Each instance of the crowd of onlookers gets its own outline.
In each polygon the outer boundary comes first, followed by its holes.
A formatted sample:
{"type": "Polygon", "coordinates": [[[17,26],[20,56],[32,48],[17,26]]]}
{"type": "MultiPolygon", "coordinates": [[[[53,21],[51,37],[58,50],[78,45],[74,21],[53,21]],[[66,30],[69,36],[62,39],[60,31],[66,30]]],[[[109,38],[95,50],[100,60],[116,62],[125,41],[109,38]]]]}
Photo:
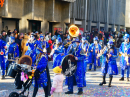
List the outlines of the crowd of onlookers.
{"type": "MultiPolygon", "coordinates": [[[[20,33],[20,35],[17,31],[17,29],[14,29],[14,31],[8,30],[8,32],[7,32],[3,30],[0,36],[0,40],[1,39],[7,43],[10,41],[10,37],[13,36],[15,37],[15,42],[18,44],[19,48],[20,55],[19,57],[25,53],[22,51],[27,51],[25,50],[23,49],[28,49],[25,44],[25,41],[26,43],[31,35],[31,33],[34,33],[35,39],[39,40],[40,36],[43,33],[41,32],[36,31],[34,32],[28,32],[27,34],[25,33],[20,33]]],[[[96,29],[95,31],[93,30],[94,31],[85,32],[81,34],[81,32],[78,37],[79,37],[80,40],[82,37],[86,37],[86,39],[87,39],[89,43],[93,43],[93,38],[96,36],[98,36],[100,42],[101,39],[105,45],[107,44],[109,37],[113,38],[115,41],[115,45],[118,49],[119,48],[123,40],[123,34],[124,36],[125,32],[116,32],[108,31],[110,32],[103,31],[99,31],[99,33],[96,29]]],[[[53,47],[53,44],[54,40],[52,40],[52,33],[50,32],[48,33],[47,31],[44,35],[45,38],[49,45],[49,48],[47,50],[48,55],[51,51],[53,47]]],[[[57,36],[61,35],[59,36],[61,37],[63,42],[65,41],[63,40],[67,40],[67,37],[69,34],[67,30],[64,34],[60,31],[56,30],[57,31],[53,34],[57,36]]]]}

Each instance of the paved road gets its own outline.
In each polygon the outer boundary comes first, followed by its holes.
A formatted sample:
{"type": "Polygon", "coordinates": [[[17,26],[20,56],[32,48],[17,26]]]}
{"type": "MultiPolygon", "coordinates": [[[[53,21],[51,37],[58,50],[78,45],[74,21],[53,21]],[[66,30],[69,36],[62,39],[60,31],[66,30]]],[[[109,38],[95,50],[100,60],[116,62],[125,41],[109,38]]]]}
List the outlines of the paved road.
{"type": "MultiPolygon", "coordinates": [[[[109,81],[108,74],[106,79],[107,83],[107,84],[103,86],[99,86],[99,84],[102,80],[102,75],[100,71],[100,68],[98,68],[97,71],[90,71],[86,73],[87,86],[85,87],[84,88],[84,94],[80,96],[76,95],[78,89],[76,88],[78,87],[74,87],[74,94],[72,95],[65,95],[63,92],[63,96],[61,97],[130,97],[130,82],[127,82],[126,79],[122,82],[123,81],[119,81],[120,75],[120,67],[119,70],[119,75],[115,76],[114,77],[114,78],[112,82],[112,86],[111,88],[107,87],[109,81]]],[[[14,79],[7,77],[7,79],[3,80],[0,79],[0,97],[8,97],[9,93],[14,91],[19,92],[23,91],[21,90],[23,89],[17,90],[15,89],[14,84],[14,79]]],[[[37,97],[44,97],[44,92],[42,88],[40,88],[38,92],[38,93],[37,97]]],[[[49,65],[51,77],[52,80],[53,78],[53,73],[51,67],[52,69],[52,65],[50,61],[49,65]]],[[[30,93],[29,97],[32,97],[33,90],[33,86],[32,85],[30,89],[30,93]]],[[[66,92],[67,90],[67,86],[64,85],[63,88],[64,92],[66,92]]],[[[119,58],[117,60],[119,63],[119,58]]]]}

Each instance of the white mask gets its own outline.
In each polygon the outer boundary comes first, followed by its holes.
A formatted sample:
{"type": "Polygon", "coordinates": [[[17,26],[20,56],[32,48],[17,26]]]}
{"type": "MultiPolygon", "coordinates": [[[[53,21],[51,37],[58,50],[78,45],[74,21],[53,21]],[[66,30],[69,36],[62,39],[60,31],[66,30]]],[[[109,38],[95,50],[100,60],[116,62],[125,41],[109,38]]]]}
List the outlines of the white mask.
{"type": "Polygon", "coordinates": [[[127,37],[124,41],[126,44],[128,41],[127,37]]]}
{"type": "Polygon", "coordinates": [[[97,44],[97,41],[94,41],[94,44],[97,44]]]}

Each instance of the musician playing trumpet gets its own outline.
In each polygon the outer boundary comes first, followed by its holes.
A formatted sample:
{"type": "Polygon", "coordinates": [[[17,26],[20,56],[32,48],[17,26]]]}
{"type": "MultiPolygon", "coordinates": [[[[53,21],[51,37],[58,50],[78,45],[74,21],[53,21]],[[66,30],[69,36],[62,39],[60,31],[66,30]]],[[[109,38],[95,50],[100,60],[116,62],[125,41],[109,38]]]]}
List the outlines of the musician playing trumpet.
{"type": "Polygon", "coordinates": [[[101,85],[106,84],[106,79],[105,81],[106,77],[107,72],[109,75],[109,82],[108,87],[111,87],[111,83],[112,81],[113,75],[117,75],[118,74],[118,70],[116,62],[117,55],[117,51],[114,46],[114,42],[111,40],[110,39],[107,45],[107,48],[101,53],[103,53],[103,57],[101,70],[103,77],[103,81],[98,85],[103,86],[101,85]]]}
{"type": "Polygon", "coordinates": [[[124,41],[121,45],[119,49],[119,53],[121,54],[120,62],[121,72],[121,78],[118,80],[123,81],[124,81],[124,70],[126,70],[127,74],[126,72],[127,81],[129,81],[129,68],[130,68],[128,60],[128,56],[126,56],[130,54],[129,48],[130,50],[129,36],[130,38],[129,34],[125,34],[124,38],[123,36],[124,40],[124,41]]]}
{"type": "Polygon", "coordinates": [[[98,42],[98,37],[96,37],[98,36],[94,37],[93,41],[94,39],[94,43],[91,44],[89,48],[90,55],[91,57],[89,61],[90,65],[88,71],[91,71],[92,67],[92,64],[94,64],[94,71],[96,71],[96,66],[100,66],[100,57],[98,57],[96,56],[100,53],[101,47],[98,42]]]}
{"type": "Polygon", "coordinates": [[[63,53],[64,53],[63,45],[62,44],[62,40],[60,36],[58,36],[56,40],[56,45],[53,45],[53,49],[50,55],[50,56],[53,55],[53,68],[57,67],[55,66],[60,66],[60,64],[55,64],[54,61],[58,61],[54,59],[56,58],[58,54],[63,53]]]}

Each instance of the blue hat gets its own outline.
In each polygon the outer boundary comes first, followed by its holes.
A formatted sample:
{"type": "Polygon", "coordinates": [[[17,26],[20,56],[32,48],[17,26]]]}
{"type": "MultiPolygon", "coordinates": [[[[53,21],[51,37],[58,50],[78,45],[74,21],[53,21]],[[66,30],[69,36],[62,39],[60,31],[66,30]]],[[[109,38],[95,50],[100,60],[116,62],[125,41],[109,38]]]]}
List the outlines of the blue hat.
{"type": "Polygon", "coordinates": [[[124,38],[129,38],[130,37],[129,34],[125,34],[123,38],[126,39],[124,38]]]}
{"type": "Polygon", "coordinates": [[[58,42],[58,43],[62,43],[62,41],[61,37],[59,37],[57,38],[58,42]]]}
{"type": "Polygon", "coordinates": [[[52,40],[55,40],[57,38],[55,34],[53,37],[52,35],[52,40]]]}
{"type": "Polygon", "coordinates": [[[34,32],[37,33],[38,33],[38,31],[34,32]]]}
{"type": "Polygon", "coordinates": [[[74,38],[74,39],[72,43],[75,42],[79,42],[80,44],[80,41],[78,37],[74,38]]]}
{"type": "Polygon", "coordinates": [[[42,35],[40,35],[40,39],[44,39],[44,36],[42,35]]]}
{"type": "Polygon", "coordinates": [[[96,37],[98,36],[94,37],[93,41],[94,39],[94,41],[98,41],[98,37],[96,37]]]}

